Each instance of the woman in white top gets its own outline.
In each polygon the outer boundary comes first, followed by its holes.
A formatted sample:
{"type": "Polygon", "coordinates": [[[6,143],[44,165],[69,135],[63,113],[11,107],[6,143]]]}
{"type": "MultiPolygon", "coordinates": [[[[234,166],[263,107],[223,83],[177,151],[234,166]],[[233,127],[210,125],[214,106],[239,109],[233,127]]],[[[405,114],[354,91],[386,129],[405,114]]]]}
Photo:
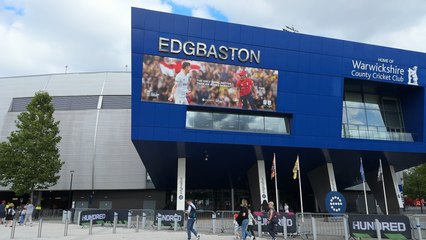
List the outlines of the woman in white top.
{"type": "Polygon", "coordinates": [[[253,225],[256,224],[257,224],[257,222],[255,218],[252,213],[252,209],[250,208],[248,208],[248,220],[249,220],[247,229],[252,235],[254,240],[255,238],[256,240],[254,232],[253,231],[253,225]]]}

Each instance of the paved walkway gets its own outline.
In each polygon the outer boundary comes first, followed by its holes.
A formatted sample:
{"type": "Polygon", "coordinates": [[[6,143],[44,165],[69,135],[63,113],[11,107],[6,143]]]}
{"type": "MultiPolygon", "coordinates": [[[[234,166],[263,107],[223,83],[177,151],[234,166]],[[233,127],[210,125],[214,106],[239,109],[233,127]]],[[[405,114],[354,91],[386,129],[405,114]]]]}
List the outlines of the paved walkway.
{"type": "MultiPolygon", "coordinates": [[[[64,224],[56,222],[43,222],[41,238],[37,238],[38,230],[38,224],[36,221],[32,227],[28,226],[21,226],[17,225],[16,227],[14,239],[24,240],[25,239],[65,239],[70,240],[91,239],[106,240],[119,239],[128,240],[133,239],[162,240],[187,240],[186,232],[182,231],[175,232],[171,230],[156,231],[154,230],[140,230],[140,232],[136,232],[135,229],[129,229],[121,227],[116,229],[116,234],[111,233],[113,232],[112,227],[101,227],[99,226],[93,227],[92,235],[89,235],[89,231],[88,227],[83,227],[73,224],[69,224],[68,236],[64,238],[64,224]]],[[[201,240],[231,240],[235,238],[229,234],[225,235],[201,234],[201,240]]],[[[12,228],[0,225],[0,239],[10,239],[11,232],[12,228]]],[[[262,240],[270,239],[270,237],[256,238],[262,240]]],[[[283,240],[283,235],[279,237],[283,240]]],[[[194,236],[192,239],[196,239],[194,236]]]]}

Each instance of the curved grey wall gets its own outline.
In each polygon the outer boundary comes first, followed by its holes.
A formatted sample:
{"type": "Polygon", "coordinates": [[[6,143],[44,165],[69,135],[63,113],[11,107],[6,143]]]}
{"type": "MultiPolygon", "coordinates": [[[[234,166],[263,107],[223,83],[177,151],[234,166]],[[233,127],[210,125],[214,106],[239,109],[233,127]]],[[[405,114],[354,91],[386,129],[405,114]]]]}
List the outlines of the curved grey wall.
{"type": "MultiPolygon", "coordinates": [[[[131,109],[105,109],[99,108],[85,110],[55,111],[55,118],[60,121],[60,134],[62,138],[60,146],[61,158],[65,163],[60,173],[61,177],[57,184],[49,190],[69,190],[70,178],[70,170],[74,170],[73,189],[80,190],[109,190],[146,189],[146,171],[131,141],[131,109]]],[[[1,131],[0,140],[4,140],[15,127],[15,120],[18,112],[8,112],[13,98],[22,97],[31,97],[39,90],[47,91],[52,96],[73,96],[98,95],[101,102],[104,95],[130,95],[131,75],[127,72],[103,72],[97,73],[63,74],[0,78],[0,127],[1,131]]],[[[0,190],[7,190],[7,188],[0,188],[0,190]]]]}

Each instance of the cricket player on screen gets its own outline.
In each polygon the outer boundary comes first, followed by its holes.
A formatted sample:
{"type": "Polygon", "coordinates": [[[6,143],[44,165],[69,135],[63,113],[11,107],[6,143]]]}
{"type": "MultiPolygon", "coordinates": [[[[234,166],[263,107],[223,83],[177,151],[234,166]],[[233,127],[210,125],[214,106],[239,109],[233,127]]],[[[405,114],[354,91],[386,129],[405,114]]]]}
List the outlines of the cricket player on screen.
{"type": "Polygon", "coordinates": [[[188,103],[187,94],[191,91],[187,88],[189,87],[190,69],[191,70],[189,62],[183,62],[182,65],[181,71],[176,75],[175,80],[174,86],[173,86],[170,97],[169,96],[168,101],[172,102],[174,100],[175,104],[183,104],[188,105],[188,103]]]}
{"type": "Polygon", "coordinates": [[[257,99],[257,91],[252,80],[246,76],[246,71],[241,69],[239,70],[238,70],[235,76],[236,76],[237,81],[236,86],[238,91],[237,92],[237,98],[239,98],[242,104],[242,109],[248,109],[250,104],[251,110],[255,110],[257,109],[254,103],[254,98],[257,99]],[[253,99],[253,95],[254,93],[254,97],[253,99]]]}

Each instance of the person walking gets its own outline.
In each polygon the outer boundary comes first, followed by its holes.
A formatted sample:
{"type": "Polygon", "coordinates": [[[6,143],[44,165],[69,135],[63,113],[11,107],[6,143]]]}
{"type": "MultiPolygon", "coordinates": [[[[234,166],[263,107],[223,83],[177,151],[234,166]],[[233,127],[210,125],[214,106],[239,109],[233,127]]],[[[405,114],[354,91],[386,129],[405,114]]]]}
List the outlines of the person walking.
{"type": "Polygon", "coordinates": [[[276,213],[274,206],[274,202],[270,201],[268,204],[269,206],[268,219],[268,223],[267,228],[269,233],[272,238],[272,240],[276,240],[276,224],[273,219],[276,213]]]}
{"type": "Polygon", "coordinates": [[[253,229],[254,224],[257,224],[257,222],[255,218],[252,213],[252,208],[248,208],[248,218],[249,222],[248,223],[248,227],[247,229],[251,234],[253,238],[253,240],[256,239],[255,236],[253,229]]]}
{"type": "Polygon", "coordinates": [[[242,199],[241,204],[241,206],[239,216],[242,220],[241,226],[242,234],[242,240],[245,240],[247,236],[251,239],[253,239],[253,237],[251,233],[247,231],[249,221],[248,208],[248,204],[246,199],[242,199]]]}
{"type": "Polygon", "coordinates": [[[188,240],[192,239],[191,238],[191,233],[192,233],[196,236],[198,240],[200,239],[200,235],[194,228],[194,224],[196,220],[196,208],[192,201],[192,199],[187,199],[186,204],[187,202],[188,207],[186,213],[187,215],[188,213],[187,230],[188,240]]]}
{"type": "Polygon", "coordinates": [[[24,208],[25,210],[25,217],[23,225],[24,225],[24,227],[29,219],[30,226],[32,226],[32,217],[34,210],[34,206],[31,201],[30,199],[25,206],[24,208]]]}
{"type": "Polygon", "coordinates": [[[24,206],[21,205],[19,208],[19,225],[22,225],[24,222],[25,214],[26,210],[25,210],[24,206]]]}
{"type": "Polygon", "coordinates": [[[14,216],[15,218],[15,213],[16,213],[14,208],[14,204],[12,203],[11,202],[8,206],[6,214],[6,223],[5,227],[9,226],[8,225],[8,223],[10,223],[10,227],[12,227],[14,216]]]}
{"type": "Polygon", "coordinates": [[[3,199],[0,205],[0,225],[4,224],[6,215],[6,201],[4,200],[3,199]]]}

